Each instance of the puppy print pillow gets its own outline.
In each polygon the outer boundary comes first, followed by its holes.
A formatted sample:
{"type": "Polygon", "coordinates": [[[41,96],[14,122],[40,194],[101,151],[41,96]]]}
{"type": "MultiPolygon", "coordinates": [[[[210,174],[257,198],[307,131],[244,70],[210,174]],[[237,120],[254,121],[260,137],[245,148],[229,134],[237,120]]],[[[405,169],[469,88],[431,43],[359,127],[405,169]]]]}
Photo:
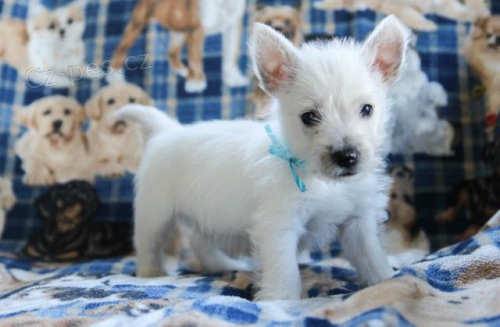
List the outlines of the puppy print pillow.
{"type": "Polygon", "coordinates": [[[66,88],[71,86],[75,80],[81,78],[85,55],[85,46],[82,38],[85,28],[85,15],[84,10],[87,0],[76,0],[68,5],[51,10],[36,1],[30,1],[28,15],[26,21],[7,19],[0,21],[0,61],[14,67],[23,78],[27,79],[27,85],[31,87],[41,87],[66,88]]]}

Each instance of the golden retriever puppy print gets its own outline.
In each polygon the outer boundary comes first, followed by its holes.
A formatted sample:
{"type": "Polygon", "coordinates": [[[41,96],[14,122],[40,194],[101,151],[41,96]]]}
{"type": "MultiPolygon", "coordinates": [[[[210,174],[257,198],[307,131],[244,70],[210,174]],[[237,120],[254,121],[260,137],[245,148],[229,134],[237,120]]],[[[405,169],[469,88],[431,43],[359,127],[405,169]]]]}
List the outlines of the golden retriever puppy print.
{"type": "Polygon", "coordinates": [[[96,174],[107,177],[116,177],[121,175],[126,171],[134,173],[138,166],[144,145],[143,134],[140,126],[133,123],[113,119],[110,114],[114,111],[129,103],[134,103],[146,105],[153,105],[153,100],[139,87],[129,83],[116,82],[105,87],[97,92],[85,105],[85,110],[88,116],[91,121],[88,133],[89,147],[96,166],[96,174]]]}
{"type": "Polygon", "coordinates": [[[15,153],[22,159],[22,167],[25,172],[23,182],[28,185],[48,185],[56,183],[64,183],[71,180],[78,179],[93,181],[94,177],[86,139],[82,129],[82,125],[86,118],[82,106],[74,99],[62,96],[50,96],[37,101],[26,108],[16,110],[16,119],[18,123],[27,127],[28,131],[17,140],[14,147],[15,153]]]}

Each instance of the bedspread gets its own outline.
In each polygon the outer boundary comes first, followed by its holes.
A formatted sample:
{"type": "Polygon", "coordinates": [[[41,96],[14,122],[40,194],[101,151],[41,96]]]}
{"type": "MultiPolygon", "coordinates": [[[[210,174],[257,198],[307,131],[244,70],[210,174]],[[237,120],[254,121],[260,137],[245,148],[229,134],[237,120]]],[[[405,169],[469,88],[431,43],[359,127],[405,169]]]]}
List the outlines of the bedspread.
{"type": "MultiPolygon", "coordinates": [[[[439,326],[463,324],[467,325],[500,326],[500,226],[484,231],[473,238],[431,254],[422,261],[399,271],[392,279],[378,285],[362,289],[355,283],[356,273],[341,256],[341,249],[335,244],[322,251],[311,252],[309,262],[301,265],[303,288],[302,301],[252,302],[252,277],[250,273],[235,272],[207,275],[181,269],[179,273],[165,277],[148,279],[134,277],[135,266],[134,257],[110,259],[70,265],[40,264],[16,257],[12,245],[4,243],[0,248],[0,325],[75,326],[86,325],[107,326],[146,326],[153,325],[176,326],[228,326],[232,325],[305,326],[412,325],[439,326]]],[[[177,262],[169,262],[169,270],[176,270],[177,262]]]]}

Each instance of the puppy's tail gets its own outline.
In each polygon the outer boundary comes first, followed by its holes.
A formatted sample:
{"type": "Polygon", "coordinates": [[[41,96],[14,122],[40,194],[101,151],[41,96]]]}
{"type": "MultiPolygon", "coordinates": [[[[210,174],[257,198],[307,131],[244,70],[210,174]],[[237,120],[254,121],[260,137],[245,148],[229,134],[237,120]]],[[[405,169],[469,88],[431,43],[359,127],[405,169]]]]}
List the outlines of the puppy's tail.
{"type": "Polygon", "coordinates": [[[180,128],[180,123],[176,120],[171,118],[165,113],[154,107],[135,104],[131,104],[123,107],[111,114],[115,120],[121,120],[132,121],[140,124],[144,128],[147,139],[163,131],[180,128]]]}

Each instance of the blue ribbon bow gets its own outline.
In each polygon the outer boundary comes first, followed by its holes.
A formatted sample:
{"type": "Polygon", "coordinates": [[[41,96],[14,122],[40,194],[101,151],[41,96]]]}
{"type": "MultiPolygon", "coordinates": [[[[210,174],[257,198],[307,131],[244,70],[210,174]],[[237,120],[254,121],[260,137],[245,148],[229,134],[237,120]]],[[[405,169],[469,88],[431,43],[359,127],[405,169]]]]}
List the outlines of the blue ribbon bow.
{"type": "Polygon", "coordinates": [[[272,141],[272,143],[269,147],[269,153],[282,159],[289,163],[291,172],[294,180],[297,186],[301,192],[306,192],[307,188],[303,181],[302,181],[297,172],[295,167],[302,169],[306,168],[305,167],[305,162],[293,156],[292,155],[287,147],[282,143],[278,139],[274,134],[271,129],[271,128],[268,124],[265,125],[265,129],[272,141]]]}

